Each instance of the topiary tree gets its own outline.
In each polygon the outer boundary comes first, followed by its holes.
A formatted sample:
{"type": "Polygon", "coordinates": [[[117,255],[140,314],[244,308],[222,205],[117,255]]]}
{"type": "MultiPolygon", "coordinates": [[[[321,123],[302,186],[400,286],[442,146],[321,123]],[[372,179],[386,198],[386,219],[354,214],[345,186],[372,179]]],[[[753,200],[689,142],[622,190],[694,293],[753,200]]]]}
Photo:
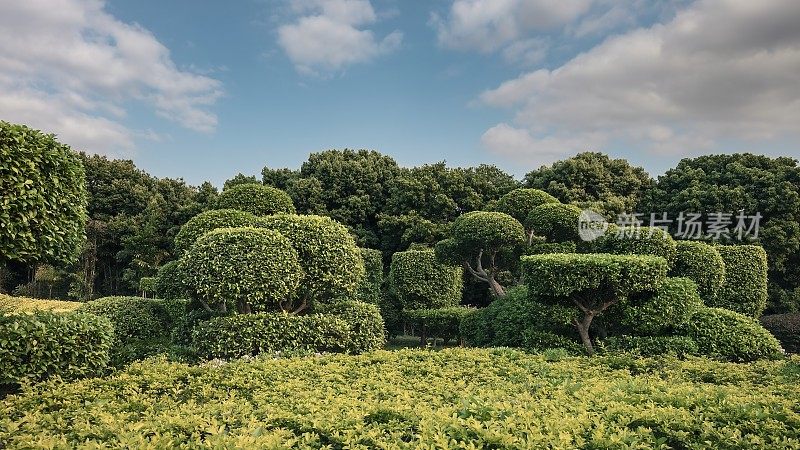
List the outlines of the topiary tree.
{"type": "Polygon", "coordinates": [[[169,331],[169,318],[162,304],[155,300],[138,297],[132,297],[116,296],[114,297],[106,297],[87,302],[80,307],[79,311],[90,313],[107,318],[114,326],[115,339],[119,345],[131,339],[145,339],[163,335],[169,331]]]}
{"type": "Polygon", "coordinates": [[[739,313],[722,308],[714,308],[704,307],[695,312],[689,321],[683,324],[678,331],[682,334],[690,337],[698,344],[701,354],[723,358],[734,361],[750,361],[767,358],[774,358],[780,356],[782,352],[780,344],[772,334],[759,324],[757,320],[739,313]]]}
{"type": "Polygon", "coordinates": [[[297,252],[303,272],[302,280],[293,298],[299,302],[301,310],[318,302],[330,303],[336,299],[349,297],[355,294],[360,285],[365,273],[364,264],[358,247],[346,228],[341,224],[328,217],[309,215],[277,214],[259,219],[259,226],[280,232],[289,239],[291,245],[297,252]]]}
{"type": "Polygon", "coordinates": [[[201,236],[179,261],[179,267],[186,285],[207,310],[227,311],[232,308],[241,313],[282,310],[288,312],[298,312],[300,308],[292,302],[303,275],[298,255],[289,240],[277,231],[250,227],[246,228],[224,228],[213,230],[201,236]]]}
{"type": "Polygon", "coordinates": [[[716,297],[707,302],[709,306],[722,307],[745,315],[754,318],[760,317],[766,307],[767,297],[767,258],[766,253],[762,247],[753,245],[741,245],[737,246],[717,246],[716,248],[725,264],[725,280],[716,297]]]}
{"type": "Polygon", "coordinates": [[[382,254],[379,250],[359,248],[365,269],[365,275],[359,285],[356,296],[360,301],[376,305],[379,304],[382,292],[381,290],[383,282],[383,263],[382,254]]]}
{"type": "Polygon", "coordinates": [[[176,256],[180,256],[192,246],[201,235],[218,228],[234,228],[255,226],[257,222],[257,217],[250,213],[234,209],[217,209],[203,212],[193,217],[183,225],[175,237],[174,242],[174,252],[176,256]]]}
{"type": "Polygon", "coordinates": [[[155,280],[155,297],[162,299],[187,299],[189,295],[183,282],[181,273],[178,265],[178,261],[170,261],[159,268],[155,280]]]}
{"type": "Polygon", "coordinates": [[[583,314],[583,319],[574,319],[574,324],[588,353],[593,355],[594,351],[589,332],[593,319],[621,300],[634,294],[655,291],[666,276],[667,264],[663,258],[651,256],[596,254],[548,254],[522,257],[523,274],[531,294],[543,298],[551,298],[560,303],[574,304],[583,314]]]}
{"type": "Polygon", "coordinates": [[[578,221],[582,210],[576,206],[558,203],[545,203],[532,209],[525,220],[525,225],[530,231],[532,236],[534,235],[543,237],[549,242],[558,242],[579,241],[578,226],[578,221]]]}
{"type": "Polygon", "coordinates": [[[458,305],[461,299],[463,284],[462,271],[460,267],[442,263],[437,258],[433,250],[410,250],[393,253],[389,275],[390,289],[396,297],[404,310],[444,308],[458,305]]]}
{"type": "Polygon", "coordinates": [[[501,270],[503,259],[516,261],[519,247],[525,242],[525,231],[520,222],[507,214],[500,212],[473,211],[459,216],[452,225],[449,238],[439,242],[435,247],[436,255],[440,260],[461,265],[476,279],[488,283],[493,295],[497,297],[505,295],[505,288],[499,283],[497,278],[501,270]]]}
{"type": "Polygon", "coordinates": [[[77,155],[67,146],[58,142],[53,134],[46,134],[22,125],[14,125],[0,120],[0,198],[0,264],[11,261],[26,262],[46,262],[56,264],[72,263],[78,256],[83,238],[86,219],[87,196],[84,169],[77,155]]]}
{"type": "Polygon", "coordinates": [[[216,203],[216,209],[234,209],[251,213],[257,216],[262,216],[280,213],[295,213],[295,209],[290,196],[285,192],[279,189],[269,186],[253,183],[248,183],[244,184],[239,184],[223,191],[218,197],[216,203]]]}
{"type": "Polygon", "coordinates": [[[676,254],[674,263],[669,276],[689,278],[695,282],[700,297],[712,302],[725,279],[725,263],[715,247],[703,242],[682,240],[676,242],[676,254]]]}
{"type": "Polygon", "coordinates": [[[668,233],[658,227],[640,227],[627,230],[621,229],[615,225],[611,225],[604,235],[591,242],[591,246],[595,252],[599,253],[647,255],[663,257],[671,267],[675,259],[677,244],[668,233]]]}
{"type": "Polygon", "coordinates": [[[545,192],[539,189],[521,188],[517,188],[502,196],[495,205],[494,210],[505,213],[515,218],[521,223],[525,224],[529,214],[533,209],[543,204],[552,203],[560,203],[556,198],[545,192]]]}
{"type": "Polygon", "coordinates": [[[625,330],[638,335],[661,335],[670,333],[677,327],[686,323],[697,310],[705,306],[697,291],[697,285],[689,278],[666,278],[657,288],[654,295],[641,299],[634,299],[630,302],[626,301],[621,304],[622,310],[621,323],[625,330]]]}

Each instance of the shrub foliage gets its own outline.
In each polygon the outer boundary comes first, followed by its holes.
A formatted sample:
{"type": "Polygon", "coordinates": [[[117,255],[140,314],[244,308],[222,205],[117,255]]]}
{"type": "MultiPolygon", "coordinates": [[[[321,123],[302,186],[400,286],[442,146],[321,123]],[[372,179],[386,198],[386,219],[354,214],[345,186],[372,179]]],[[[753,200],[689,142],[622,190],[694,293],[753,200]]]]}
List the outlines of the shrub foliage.
{"type": "Polygon", "coordinates": [[[753,245],[741,245],[737,246],[717,246],[716,249],[724,261],[726,269],[725,274],[725,280],[716,297],[709,302],[710,306],[721,307],[744,314],[750,317],[757,318],[765,311],[767,299],[767,260],[766,253],[762,247],[753,245]]]}
{"type": "Polygon", "coordinates": [[[463,284],[462,271],[460,267],[441,263],[432,250],[410,250],[393,254],[390,269],[390,286],[392,293],[396,296],[404,310],[423,309],[434,309],[459,305],[463,284]]]}
{"type": "Polygon", "coordinates": [[[736,312],[721,308],[712,308],[704,307],[693,314],[690,320],[678,328],[680,333],[688,336],[698,343],[700,352],[705,355],[714,356],[734,361],[750,361],[766,358],[774,358],[780,355],[782,349],[778,341],[756,320],[736,312]]]}
{"type": "Polygon", "coordinates": [[[203,212],[193,217],[185,224],[181,228],[175,237],[174,243],[176,255],[180,256],[184,253],[204,234],[219,228],[234,228],[255,226],[257,221],[257,217],[250,213],[233,209],[218,209],[203,212]]]}
{"type": "Polygon", "coordinates": [[[675,261],[670,273],[671,276],[688,278],[694,281],[697,285],[698,292],[701,298],[713,301],[725,280],[725,264],[716,247],[700,241],[684,241],[676,241],[676,254],[675,261]]]}
{"type": "Polygon", "coordinates": [[[377,305],[381,299],[384,273],[382,254],[379,250],[360,248],[361,255],[364,265],[365,271],[365,275],[359,285],[356,296],[360,301],[377,305]]]}
{"type": "Polygon", "coordinates": [[[231,209],[243,211],[250,213],[256,216],[263,216],[280,213],[287,213],[292,214],[296,212],[290,196],[285,192],[279,189],[269,186],[253,183],[246,183],[237,185],[223,191],[217,198],[216,207],[219,209],[231,209]]]}

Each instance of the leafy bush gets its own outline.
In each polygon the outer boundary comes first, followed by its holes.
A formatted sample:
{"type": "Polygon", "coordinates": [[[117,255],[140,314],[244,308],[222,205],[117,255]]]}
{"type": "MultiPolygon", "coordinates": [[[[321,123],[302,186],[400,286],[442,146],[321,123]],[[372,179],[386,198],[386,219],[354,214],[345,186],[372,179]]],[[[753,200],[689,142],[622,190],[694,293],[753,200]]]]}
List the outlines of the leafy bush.
{"type": "Polygon", "coordinates": [[[154,302],[163,308],[165,317],[167,321],[167,329],[172,330],[184,321],[189,310],[189,301],[184,299],[155,299],[154,302]]]}
{"type": "Polygon", "coordinates": [[[739,245],[737,246],[717,246],[716,248],[725,263],[725,280],[716,297],[706,302],[711,306],[724,308],[744,314],[750,317],[757,318],[763,313],[766,307],[767,295],[767,258],[766,253],[762,247],[753,245],[739,245]]]}
{"type": "Polygon", "coordinates": [[[379,250],[360,248],[360,250],[365,269],[365,274],[357,290],[356,297],[361,301],[377,305],[380,301],[382,293],[381,289],[383,282],[383,263],[382,254],[379,250]]]}
{"type": "Polygon", "coordinates": [[[155,294],[156,298],[165,299],[182,299],[190,297],[182,280],[182,275],[177,261],[170,261],[159,268],[155,280],[155,294]]]}
{"type": "Polygon", "coordinates": [[[106,369],[114,337],[113,327],[108,319],[82,313],[59,313],[48,311],[37,311],[27,313],[0,315],[0,385],[39,381],[54,377],[69,379],[98,375],[106,369]]]}
{"type": "Polygon", "coordinates": [[[623,310],[621,323],[628,330],[636,334],[647,335],[658,335],[667,333],[679,325],[686,323],[696,311],[704,306],[702,299],[698,295],[696,285],[693,281],[687,278],[667,278],[660,284],[652,297],[628,303],[621,304],[623,310]]]}
{"type": "Polygon", "coordinates": [[[592,242],[594,251],[600,253],[608,253],[622,255],[648,255],[657,256],[665,259],[671,267],[675,260],[677,245],[670,234],[659,228],[651,227],[645,227],[626,229],[610,226],[606,233],[592,242]]]}
{"type": "Polygon", "coordinates": [[[214,318],[198,324],[194,329],[192,339],[194,348],[199,356],[208,359],[217,358],[230,359],[248,355],[271,354],[286,352],[308,351],[315,352],[345,352],[357,346],[350,342],[351,328],[345,320],[335,315],[318,314],[314,315],[290,315],[283,313],[259,313],[214,318]]]}
{"type": "Polygon", "coordinates": [[[449,307],[447,308],[410,310],[405,312],[405,317],[409,324],[419,331],[422,337],[426,339],[428,338],[441,339],[446,343],[453,339],[461,339],[460,329],[460,325],[462,318],[474,311],[474,308],[462,307],[449,307]]]}
{"type": "Polygon", "coordinates": [[[247,212],[257,216],[263,216],[281,213],[295,214],[295,209],[290,196],[285,192],[279,189],[269,186],[253,183],[246,183],[237,185],[225,190],[217,197],[216,204],[216,209],[233,209],[247,212]]]}
{"type": "Polygon", "coordinates": [[[295,293],[303,276],[297,253],[288,239],[279,232],[260,228],[221,228],[203,235],[180,260],[179,265],[185,284],[207,305],[222,312],[235,310],[241,313],[286,310],[294,309],[290,299],[295,293]]]}
{"type": "Polygon", "coordinates": [[[576,253],[576,246],[575,242],[545,242],[543,243],[533,243],[527,248],[525,253],[529,255],[540,254],[567,253],[576,253]]]}
{"type": "Polygon", "coordinates": [[[59,312],[73,311],[84,304],[79,302],[53,300],[49,300],[10,296],[4,294],[0,294],[0,315],[5,310],[12,312],[50,311],[59,312]]]}
{"type": "Polygon", "coordinates": [[[676,242],[676,256],[670,275],[677,277],[685,277],[694,281],[697,285],[698,292],[701,298],[710,300],[714,299],[725,280],[725,263],[715,247],[703,242],[682,240],[676,242]]]}
{"type": "Polygon", "coordinates": [[[763,327],[756,320],[736,312],[721,308],[712,308],[704,307],[695,312],[688,322],[679,327],[678,332],[691,338],[697,343],[701,354],[727,359],[733,361],[750,361],[766,358],[774,358],[780,355],[782,350],[778,341],[763,327]]]}
{"type": "Polygon", "coordinates": [[[79,310],[107,318],[113,325],[116,338],[121,344],[130,339],[142,339],[169,334],[170,326],[170,320],[166,310],[160,301],[138,297],[106,297],[85,303],[79,310]]]}
{"type": "Polygon", "coordinates": [[[601,341],[601,346],[604,351],[629,353],[641,356],[653,356],[669,354],[675,355],[681,357],[698,354],[699,350],[698,344],[691,337],[681,336],[629,336],[624,335],[609,337],[601,341]]]}
{"type": "Polygon", "coordinates": [[[532,328],[523,330],[521,346],[527,350],[533,352],[546,352],[559,349],[566,351],[566,355],[581,355],[585,354],[585,348],[574,338],[544,330],[532,328]]]}
{"type": "Polygon", "coordinates": [[[22,125],[15,125],[0,120],[0,191],[2,195],[0,208],[0,261],[71,263],[77,258],[83,241],[86,218],[87,194],[84,169],[77,155],[66,145],[59,143],[52,134],[46,134],[22,125]]]}
{"type": "Polygon", "coordinates": [[[295,298],[310,304],[331,302],[338,298],[349,298],[356,292],[364,276],[365,270],[360,251],[351,235],[343,225],[328,217],[309,215],[278,214],[260,219],[260,226],[277,231],[287,237],[299,256],[299,262],[303,272],[302,280],[296,292],[295,298]]]}
{"type": "Polygon", "coordinates": [[[760,318],[760,323],[776,337],[786,351],[794,353],[800,353],[800,313],[787,313],[785,314],[767,315],[760,318]]]}
{"type": "Polygon", "coordinates": [[[396,296],[388,291],[383,291],[378,304],[380,311],[388,337],[392,338],[404,333],[404,319],[402,310],[402,306],[396,296]]]}
{"type": "Polygon", "coordinates": [[[459,305],[463,284],[462,271],[460,267],[444,264],[438,261],[433,251],[410,250],[402,252],[397,252],[392,255],[389,277],[390,288],[397,297],[404,310],[423,309],[433,309],[459,305]]]}
{"type": "Polygon", "coordinates": [[[386,333],[378,305],[356,301],[342,301],[329,305],[325,305],[321,312],[325,314],[339,317],[349,325],[349,330],[346,350],[351,353],[361,353],[378,349],[383,347],[386,333]]]}
{"type": "Polygon", "coordinates": [[[345,355],[330,355],[314,358],[270,359],[190,366],[160,360],[138,363],[107,378],[92,379],[57,386],[41,385],[30,387],[21,395],[7,398],[0,407],[0,440],[6,448],[175,448],[399,448],[522,448],[587,449],[650,448],[787,449],[800,444],[798,360],[736,365],[699,359],[621,357],[614,355],[591,358],[554,357],[554,352],[539,356],[508,349],[451,349],[433,352],[423,350],[379,351],[355,358],[345,355]]]}
{"type": "Polygon", "coordinates": [[[578,221],[581,211],[577,206],[558,203],[545,203],[531,210],[524,223],[526,227],[535,235],[543,237],[550,242],[556,242],[575,241],[579,240],[578,229],[578,221]]]}
{"type": "Polygon", "coordinates": [[[545,192],[539,189],[519,188],[511,191],[501,197],[497,202],[495,206],[496,210],[507,214],[521,222],[525,222],[530,212],[536,207],[546,203],[560,203],[556,198],[545,192]]]}
{"type": "Polygon", "coordinates": [[[139,281],[139,290],[145,293],[151,294],[155,294],[156,278],[154,277],[142,277],[139,281]]]}
{"type": "Polygon", "coordinates": [[[176,256],[181,256],[204,234],[219,228],[234,228],[255,226],[257,222],[257,217],[250,213],[233,209],[218,209],[203,212],[190,219],[183,225],[175,237],[174,244],[176,256]]]}

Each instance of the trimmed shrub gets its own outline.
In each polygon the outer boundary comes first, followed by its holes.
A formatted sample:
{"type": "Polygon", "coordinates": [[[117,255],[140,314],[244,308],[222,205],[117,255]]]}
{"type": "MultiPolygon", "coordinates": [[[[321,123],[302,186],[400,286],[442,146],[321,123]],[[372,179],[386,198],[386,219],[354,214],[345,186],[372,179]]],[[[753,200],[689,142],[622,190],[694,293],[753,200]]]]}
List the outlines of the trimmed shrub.
{"type": "Polygon", "coordinates": [[[168,334],[170,327],[170,320],[166,310],[160,301],[138,297],[106,297],[85,303],[79,310],[107,318],[114,326],[116,340],[122,343],[130,339],[144,339],[168,334]]]}
{"type": "Polygon", "coordinates": [[[79,254],[84,235],[86,219],[87,193],[84,169],[78,156],[66,145],[59,143],[52,134],[46,134],[23,125],[16,125],[0,120],[0,218],[0,262],[11,261],[29,262],[38,261],[69,264],[75,261],[79,254]]]}
{"type": "Polygon", "coordinates": [[[139,290],[144,293],[151,294],[151,295],[155,293],[156,277],[142,277],[139,281],[139,290]]]}
{"type": "Polygon", "coordinates": [[[711,356],[718,357],[733,361],[751,361],[761,359],[778,357],[782,352],[779,342],[756,320],[739,313],[725,309],[704,307],[695,312],[689,321],[678,328],[678,333],[689,336],[697,343],[701,354],[711,356]]]}
{"type": "Polygon", "coordinates": [[[562,253],[576,253],[576,242],[546,242],[544,243],[533,243],[527,248],[525,253],[528,255],[562,253]]]}
{"type": "Polygon", "coordinates": [[[405,312],[405,317],[408,323],[417,330],[426,341],[427,338],[440,339],[445,343],[453,339],[461,339],[460,328],[461,320],[467,315],[472,313],[476,309],[467,307],[450,307],[446,308],[409,310],[405,312]]]}
{"type": "Polygon", "coordinates": [[[346,351],[352,353],[361,353],[382,348],[385,342],[386,333],[380,311],[376,305],[359,301],[342,301],[331,305],[324,305],[322,313],[338,317],[345,321],[350,327],[348,335],[346,351]]]}
{"type": "Polygon", "coordinates": [[[534,235],[543,237],[549,242],[554,242],[577,241],[580,239],[578,233],[578,220],[582,210],[576,206],[557,203],[545,203],[531,210],[524,223],[526,228],[531,230],[534,235]]]}
{"type": "Polygon", "coordinates": [[[606,233],[592,242],[593,250],[598,253],[608,253],[620,255],[648,255],[657,256],[665,259],[671,267],[675,260],[677,244],[670,234],[659,228],[653,227],[641,227],[637,229],[621,229],[615,226],[610,226],[606,233]]]}
{"type": "Polygon", "coordinates": [[[167,321],[167,328],[172,331],[184,321],[189,311],[189,301],[185,299],[155,299],[154,302],[162,307],[167,321]]]}
{"type": "Polygon", "coordinates": [[[698,345],[692,338],[684,336],[624,336],[614,336],[606,338],[601,341],[601,348],[606,352],[616,352],[629,353],[640,356],[648,357],[668,354],[683,357],[693,355],[697,355],[699,351],[698,345]]]}
{"type": "Polygon", "coordinates": [[[235,228],[256,226],[257,222],[257,217],[250,213],[233,209],[218,209],[203,212],[193,217],[183,225],[177,234],[174,241],[175,253],[176,256],[181,256],[204,234],[219,228],[235,228]]]}
{"type": "Polygon", "coordinates": [[[505,213],[516,219],[520,222],[525,222],[530,212],[536,207],[546,203],[560,203],[555,197],[541,190],[526,188],[517,188],[503,195],[497,202],[494,209],[497,211],[505,213]]]}
{"type": "Polygon", "coordinates": [[[30,381],[40,381],[57,376],[67,380],[101,374],[107,367],[111,348],[114,340],[114,328],[108,319],[85,313],[55,313],[48,310],[21,314],[0,315],[0,385],[22,383],[30,381]]]}
{"type": "Polygon", "coordinates": [[[796,353],[800,353],[800,313],[787,313],[785,314],[767,315],[760,318],[761,324],[775,336],[787,352],[796,353]]]}
{"type": "Polygon", "coordinates": [[[78,308],[84,304],[80,302],[53,300],[49,300],[10,296],[5,294],[0,294],[0,315],[4,310],[10,312],[52,311],[57,312],[61,312],[72,311],[78,308]]]}
{"type": "Polygon", "coordinates": [[[279,189],[269,186],[253,183],[248,183],[244,184],[240,184],[225,190],[217,197],[216,204],[216,209],[233,209],[247,212],[257,216],[264,216],[281,213],[293,214],[296,212],[290,196],[285,192],[279,189]]]}
{"type": "Polygon", "coordinates": [[[725,281],[714,299],[706,299],[709,306],[724,308],[741,313],[750,317],[757,318],[765,311],[767,299],[767,255],[762,247],[754,245],[740,245],[736,246],[717,246],[716,248],[725,263],[725,281]]]}
{"type": "Polygon", "coordinates": [[[490,316],[488,308],[475,309],[467,312],[462,319],[459,328],[460,335],[465,344],[472,346],[479,347],[489,346],[492,340],[492,332],[490,316]]]}
{"type": "Polygon", "coordinates": [[[383,282],[383,263],[382,254],[379,250],[360,248],[360,250],[365,269],[365,275],[360,283],[356,294],[356,298],[364,302],[378,305],[382,294],[381,290],[383,282]]]}
{"type": "Polygon", "coordinates": [[[193,346],[200,357],[208,359],[218,358],[227,359],[264,354],[271,354],[289,352],[331,352],[338,353],[345,352],[354,347],[349,340],[351,329],[347,322],[338,316],[322,314],[298,316],[281,313],[260,313],[213,318],[198,324],[192,334],[193,346]]]}
{"type": "Polygon", "coordinates": [[[182,279],[183,275],[180,271],[178,261],[170,261],[159,268],[155,280],[155,297],[162,299],[180,299],[189,298],[189,294],[187,291],[182,279]]]}
{"type": "Polygon", "coordinates": [[[294,308],[290,300],[295,293],[303,276],[298,256],[290,241],[279,232],[260,228],[221,228],[203,235],[181,259],[179,264],[185,284],[207,305],[222,312],[233,310],[241,313],[289,310],[294,308]]]}
{"type": "Polygon", "coordinates": [[[694,281],[697,285],[699,296],[704,299],[713,300],[725,279],[725,263],[715,247],[704,242],[683,240],[676,242],[676,257],[669,276],[685,277],[694,281]]]}
{"type": "Polygon", "coordinates": [[[381,294],[378,306],[379,306],[381,316],[383,319],[385,328],[387,332],[387,336],[391,338],[398,336],[404,332],[404,319],[402,311],[402,306],[396,296],[390,292],[386,291],[381,294]]]}
{"type": "Polygon", "coordinates": [[[627,302],[619,305],[623,307],[621,323],[624,327],[636,334],[649,335],[657,335],[664,334],[672,330],[677,326],[686,323],[698,309],[704,307],[703,302],[697,292],[696,284],[688,278],[667,278],[660,284],[652,297],[641,300],[637,299],[631,303],[627,302]]]}
{"type": "Polygon", "coordinates": [[[461,267],[444,264],[438,261],[434,252],[429,251],[410,250],[393,254],[390,269],[390,286],[392,291],[397,297],[404,310],[423,309],[434,309],[458,305],[460,301],[463,285],[462,271],[461,267]]]}
{"type": "Polygon", "coordinates": [[[531,352],[543,352],[555,349],[561,349],[566,350],[568,355],[585,355],[585,349],[576,339],[544,330],[529,328],[523,331],[522,338],[522,347],[531,352]]]}
{"type": "Polygon", "coordinates": [[[327,303],[334,301],[338,298],[350,298],[355,294],[365,275],[364,264],[358,247],[345,226],[328,217],[309,215],[277,214],[260,219],[260,226],[272,230],[279,232],[288,238],[292,246],[297,252],[303,272],[303,277],[294,297],[313,305],[318,302],[327,303]]]}

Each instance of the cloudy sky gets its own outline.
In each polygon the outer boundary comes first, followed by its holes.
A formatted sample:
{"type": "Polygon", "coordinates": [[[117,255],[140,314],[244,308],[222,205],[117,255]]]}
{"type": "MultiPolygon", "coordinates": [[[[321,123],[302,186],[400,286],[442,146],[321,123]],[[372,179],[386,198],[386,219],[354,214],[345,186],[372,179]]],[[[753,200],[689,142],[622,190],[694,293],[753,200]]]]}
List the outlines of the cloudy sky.
{"type": "Polygon", "coordinates": [[[239,0],[230,2],[189,0],[0,0],[0,119],[29,125],[54,133],[75,149],[130,159],[154,175],[180,177],[196,185],[206,179],[218,184],[238,172],[257,174],[263,166],[298,167],[310,152],[333,148],[369,148],[388,153],[405,166],[444,160],[453,165],[495,164],[517,175],[583,150],[597,150],[628,159],[657,175],[682,158],[706,153],[744,151],[800,157],[800,1],[794,0],[404,0],[239,0]]]}

